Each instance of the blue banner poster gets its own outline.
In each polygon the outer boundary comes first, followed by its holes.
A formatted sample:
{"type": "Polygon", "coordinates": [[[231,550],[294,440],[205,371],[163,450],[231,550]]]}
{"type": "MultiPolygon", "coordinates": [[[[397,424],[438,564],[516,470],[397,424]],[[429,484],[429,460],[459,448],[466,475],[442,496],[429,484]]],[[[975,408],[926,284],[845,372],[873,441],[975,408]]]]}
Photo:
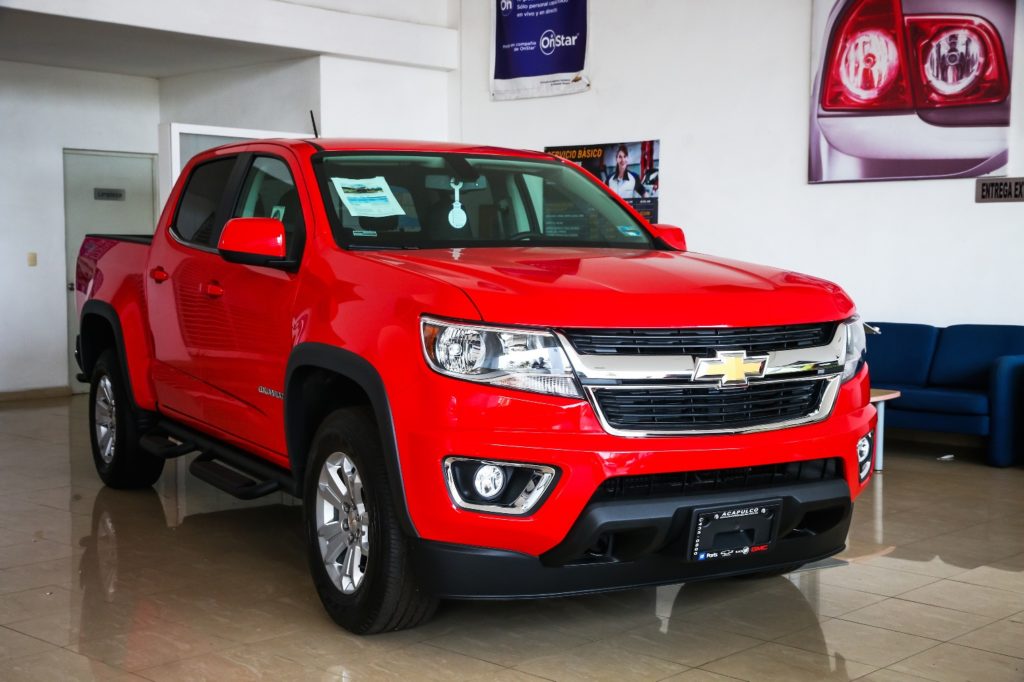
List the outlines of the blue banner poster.
{"type": "Polygon", "coordinates": [[[491,96],[494,100],[503,100],[569,94],[589,90],[590,82],[585,73],[587,46],[587,0],[493,0],[495,4],[495,17],[491,56],[492,64],[491,96]]]}

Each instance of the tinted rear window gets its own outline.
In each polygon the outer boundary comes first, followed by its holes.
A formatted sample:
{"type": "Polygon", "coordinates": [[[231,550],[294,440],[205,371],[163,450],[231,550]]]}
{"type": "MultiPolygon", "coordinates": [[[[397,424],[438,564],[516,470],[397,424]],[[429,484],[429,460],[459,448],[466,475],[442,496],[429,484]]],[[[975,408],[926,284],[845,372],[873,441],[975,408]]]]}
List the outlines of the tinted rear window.
{"type": "Polygon", "coordinates": [[[210,241],[216,227],[217,213],[230,175],[235,163],[235,157],[207,162],[195,168],[186,185],[178,210],[174,226],[175,233],[184,241],[204,246],[210,246],[210,241]]]}

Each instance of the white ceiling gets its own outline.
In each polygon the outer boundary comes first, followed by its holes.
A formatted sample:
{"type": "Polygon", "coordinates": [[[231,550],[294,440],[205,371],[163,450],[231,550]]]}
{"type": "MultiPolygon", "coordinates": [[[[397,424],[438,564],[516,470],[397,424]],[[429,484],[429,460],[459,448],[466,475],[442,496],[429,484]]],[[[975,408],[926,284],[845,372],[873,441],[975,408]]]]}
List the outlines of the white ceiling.
{"type": "Polygon", "coordinates": [[[0,60],[12,61],[156,78],[312,56],[319,53],[291,48],[262,45],[34,13],[0,8],[0,60]]]}

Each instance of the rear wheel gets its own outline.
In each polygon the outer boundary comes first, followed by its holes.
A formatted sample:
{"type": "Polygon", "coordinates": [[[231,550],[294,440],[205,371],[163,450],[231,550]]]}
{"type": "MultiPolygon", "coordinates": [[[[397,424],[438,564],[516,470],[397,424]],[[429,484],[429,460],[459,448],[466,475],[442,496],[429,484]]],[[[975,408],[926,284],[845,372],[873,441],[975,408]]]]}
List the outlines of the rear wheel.
{"type": "Polygon", "coordinates": [[[391,495],[375,422],[368,411],[354,408],[336,410],[326,418],[314,437],[304,483],[303,499],[307,544],[311,572],[319,596],[327,612],[336,623],[357,634],[367,634],[413,627],[429,619],[438,604],[437,598],[419,588],[413,568],[408,539],[402,531],[391,495]]]}
{"type": "Polygon", "coordinates": [[[90,437],[94,462],[99,476],[107,486],[114,488],[141,488],[151,486],[162,473],[164,460],[142,450],[138,442],[145,431],[151,426],[149,418],[139,414],[132,408],[122,370],[113,349],[108,349],[101,354],[94,365],[90,384],[89,405],[90,437]]]}

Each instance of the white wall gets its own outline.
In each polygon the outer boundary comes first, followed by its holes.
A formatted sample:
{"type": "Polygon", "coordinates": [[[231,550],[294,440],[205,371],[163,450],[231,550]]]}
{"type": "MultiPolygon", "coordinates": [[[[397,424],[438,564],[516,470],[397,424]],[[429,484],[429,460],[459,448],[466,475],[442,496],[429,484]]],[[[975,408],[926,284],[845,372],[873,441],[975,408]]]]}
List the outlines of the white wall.
{"type": "MultiPolygon", "coordinates": [[[[488,89],[491,2],[461,1],[461,128],[456,139],[538,149],[551,145],[661,138],[662,194],[659,219],[684,227],[692,249],[788,268],[834,280],[847,289],[867,319],[946,324],[964,322],[1024,324],[1024,204],[974,205],[974,180],[944,180],[808,186],[807,167],[811,2],[674,0],[590,0],[590,92],[571,96],[492,103],[488,89]]],[[[1024,175],[1024,107],[1017,108],[1013,138],[1014,171],[1024,175]]],[[[1019,10],[1014,90],[1024,96],[1024,8],[1019,10]]]]}
{"type": "Polygon", "coordinates": [[[398,10],[398,0],[384,0],[379,8],[372,2],[357,3],[350,0],[324,0],[308,3],[281,2],[277,0],[177,0],[173,3],[131,0],[0,0],[0,5],[8,8],[93,21],[250,43],[307,50],[311,52],[450,70],[457,66],[458,32],[444,24],[417,23],[417,19],[430,18],[438,14],[440,0],[407,0],[408,4],[425,2],[427,11],[398,10]],[[351,12],[323,8],[333,6],[358,10],[351,12]]]}
{"type": "Polygon", "coordinates": [[[321,72],[322,132],[323,136],[439,140],[450,140],[449,95],[451,76],[444,71],[331,57],[321,57],[321,72]]]}
{"type": "Polygon", "coordinates": [[[183,123],[303,133],[312,133],[308,111],[314,110],[321,136],[405,138],[441,140],[449,138],[450,74],[441,70],[327,56],[160,79],[160,118],[163,123],[183,123]]]}
{"type": "Polygon", "coordinates": [[[369,3],[365,0],[279,0],[289,3],[317,7],[349,13],[369,15],[382,18],[437,26],[456,27],[456,18],[457,12],[453,12],[450,6],[452,0],[375,0],[369,3]]]}
{"type": "Polygon", "coordinates": [[[319,58],[303,59],[159,79],[160,121],[242,128],[312,133],[308,111],[320,112],[319,58]]]}
{"type": "Polygon", "coordinates": [[[156,80],[54,68],[0,61],[0,205],[4,208],[0,226],[0,320],[0,392],[67,386],[66,309],[63,186],[63,148],[157,153],[158,99],[156,80]],[[38,252],[38,267],[27,267],[27,252],[38,252]]]}

